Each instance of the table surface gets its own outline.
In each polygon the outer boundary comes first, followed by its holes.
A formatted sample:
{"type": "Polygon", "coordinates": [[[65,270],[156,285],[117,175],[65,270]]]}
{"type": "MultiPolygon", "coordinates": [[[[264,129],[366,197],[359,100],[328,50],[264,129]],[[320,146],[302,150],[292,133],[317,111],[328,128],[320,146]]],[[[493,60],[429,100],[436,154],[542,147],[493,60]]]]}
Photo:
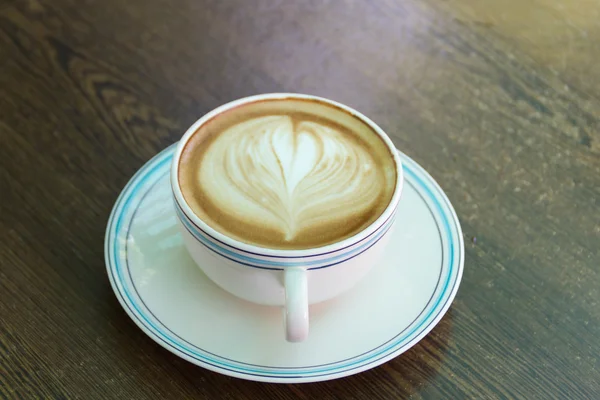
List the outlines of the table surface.
{"type": "Polygon", "coordinates": [[[142,399],[147,398],[476,398],[600,398],[600,2],[596,0],[426,0],[334,1],[62,0],[4,0],[0,2],[0,398],[142,399]],[[457,210],[465,235],[466,257],[462,286],[450,311],[426,338],[400,357],[365,373],[334,381],[299,385],[279,385],[249,382],[212,373],[178,358],[152,341],[128,318],[113,294],[105,271],[103,244],[106,221],[116,197],[133,173],[157,152],[177,140],[197,117],[223,103],[252,93],[294,91],[330,97],[363,111],[387,131],[397,146],[426,168],[442,185],[457,210]]]}

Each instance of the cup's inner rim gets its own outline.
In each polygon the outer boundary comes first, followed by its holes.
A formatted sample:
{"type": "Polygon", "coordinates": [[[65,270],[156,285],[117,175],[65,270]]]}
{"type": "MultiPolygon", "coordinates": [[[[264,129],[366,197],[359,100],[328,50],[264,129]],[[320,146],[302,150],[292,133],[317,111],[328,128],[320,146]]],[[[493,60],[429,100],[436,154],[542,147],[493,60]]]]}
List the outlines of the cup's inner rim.
{"type": "Polygon", "coordinates": [[[202,231],[212,239],[217,240],[233,248],[243,252],[260,252],[267,256],[271,253],[290,255],[309,255],[315,252],[321,253],[340,250],[359,242],[363,239],[363,235],[367,236],[381,228],[387,220],[389,215],[397,205],[403,187],[403,172],[397,150],[392,141],[376,123],[356,110],[335,101],[312,95],[274,93],[270,94],[257,95],[239,99],[218,107],[207,113],[190,126],[181,140],[174,159],[174,169],[172,178],[176,179],[176,185],[172,183],[175,194],[175,199],[186,216],[197,225],[202,226],[202,231]],[[378,137],[388,149],[396,170],[396,179],[392,195],[385,209],[372,223],[353,235],[339,241],[322,246],[302,249],[277,249],[244,242],[228,236],[212,227],[193,211],[182,192],[179,180],[179,172],[181,161],[181,155],[193,136],[207,123],[222,114],[239,108],[262,102],[283,101],[287,99],[317,103],[325,107],[334,108],[349,115],[368,127],[370,131],[378,137]]]}

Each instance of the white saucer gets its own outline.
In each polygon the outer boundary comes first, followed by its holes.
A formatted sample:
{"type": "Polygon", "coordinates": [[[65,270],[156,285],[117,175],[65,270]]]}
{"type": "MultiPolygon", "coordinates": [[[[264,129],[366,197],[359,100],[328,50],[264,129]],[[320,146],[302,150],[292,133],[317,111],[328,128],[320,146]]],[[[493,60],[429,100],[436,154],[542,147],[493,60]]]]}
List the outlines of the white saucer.
{"type": "Polygon", "coordinates": [[[464,250],[461,228],[452,206],[436,182],[415,162],[401,153],[405,176],[405,185],[399,208],[396,227],[387,249],[385,260],[354,288],[340,297],[310,308],[311,331],[307,341],[296,344],[285,342],[281,310],[275,307],[260,306],[237,299],[212,283],[193,262],[186,252],[177,228],[170,190],[169,171],[175,144],[156,156],[137,172],[121,193],[110,216],[105,239],[105,255],[109,278],[117,297],[125,310],[137,325],[161,346],[192,363],[223,374],[256,381],[299,383],[336,379],[373,368],[401,354],[417,343],[438,323],[449,307],[458,289],[463,270],[464,250]]]}

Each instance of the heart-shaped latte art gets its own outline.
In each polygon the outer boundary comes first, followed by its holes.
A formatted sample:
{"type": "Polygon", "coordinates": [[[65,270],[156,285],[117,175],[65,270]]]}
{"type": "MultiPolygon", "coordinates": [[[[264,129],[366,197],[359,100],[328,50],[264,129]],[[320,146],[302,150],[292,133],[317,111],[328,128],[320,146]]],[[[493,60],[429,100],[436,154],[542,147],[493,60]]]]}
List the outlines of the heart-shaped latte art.
{"type": "Polygon", "coordinates": [[[243,222],[265,227],[281,232],[287,241],[291,241],[300,233],[307,229],[328,224],[339,224],[373,207],[382,192],[381,177],[373,157],[366,148],[348,134],[315,122],[295,120],[288,116],[276,116],[259,117],[237,124],[218,135],[210,145],[201,163],[198,179],[208,197],[231,217],[243,222]]]}

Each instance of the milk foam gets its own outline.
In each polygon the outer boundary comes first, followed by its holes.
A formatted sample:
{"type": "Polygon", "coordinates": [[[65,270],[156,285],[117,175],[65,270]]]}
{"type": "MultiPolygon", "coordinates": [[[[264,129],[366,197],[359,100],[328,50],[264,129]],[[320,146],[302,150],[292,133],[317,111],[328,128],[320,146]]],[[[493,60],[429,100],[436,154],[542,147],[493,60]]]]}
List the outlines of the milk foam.
{"type": "Polygon", "coordinates": [[[275,230],[282,233],[287,241],[291,241],[302,231],[320,225],[344,221],[373,207],[382,192],[382,179],[372,155],[364,146],[341,132],[313,121],[301,120],[285,115],[260,116],[234,125],[219,134],[210,144],[198,166],[197,181],[208,198],[228,215],[246,223],[275,230]]]}

